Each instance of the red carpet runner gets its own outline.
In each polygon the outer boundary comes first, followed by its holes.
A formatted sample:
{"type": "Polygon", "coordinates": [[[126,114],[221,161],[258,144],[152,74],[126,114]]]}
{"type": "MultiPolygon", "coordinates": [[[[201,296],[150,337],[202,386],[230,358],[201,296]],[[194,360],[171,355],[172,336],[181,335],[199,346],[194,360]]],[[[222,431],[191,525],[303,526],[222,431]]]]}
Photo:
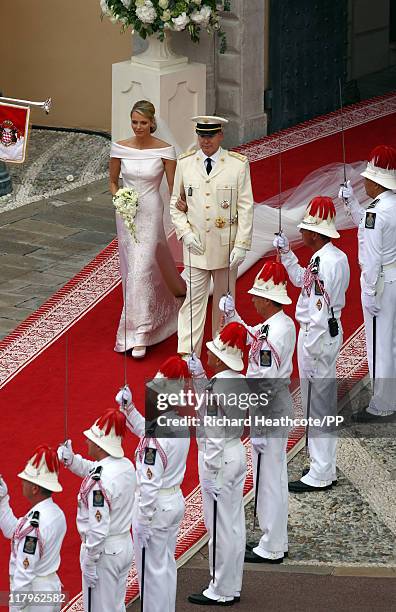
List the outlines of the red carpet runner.
{"type": "MultiPolygon", "coordinates": [[[[122,301],[119,283],[117,249],[114,241],[87,267],[0,344],[1,431],[0,440],[3,450],[0,470],[9,485],[12,506],[17,516],[26,513],[28,503],[22,498],[20,482],[16,476],[35,446],[42,441],[55,446],[65,439],[64,392],[65,368],[65,332],[69,343],[68,437],[72,438],[74,450],[86,454],[82,430],[90,425],[105,407],[113,405],[115,392],[123,383],[123,357],[113,352],[114,338],[122,301]]],[[[282,132],[282,146],[283,190],[295,186],[312,170],[341,159],[340,118],[338,112],[282,132]]],[[[347,162],[366,159],[371,148],[379,143],[396,143],[396,95],[389,95],[345,109],[347,162]]],[[[359,273],[356,263],[356,239],[354,230],[348,230],[336,244],[348,254],[351,267],[351,282],[343,315],[343,323],[345,343],[339,365],[339,376],[358,381],[367,371],[364,352],[364,340],[361,328],[362,316],[359,297],[359,273]]],[[[61,478],[65,491],[55,497],[64,510],[68,521],[68,531],[63,548],[60,575],[66,591],[73,597],[81,590],[78,557],[79,538],[74,523],[77,491],[81,480],[62,469],[61,478]]],[[[250,158],[255,200],[261,201],[275,194],[278,180],[277,136],[274,135],[238,148],[250,158]]],[[[187,498],[187,511],[180,536],[177,551],[179,557],[204,534],[196,469],[195,453],[191,451],[183,490],[187,498]]],[[[149,350],[148,358],[138,363],[128,359],[128,380],[132,388],[137,406],[142,406],[144,379],[152,377],[163,359],[175,352],[177,338],[173,337],[149,350]]],[[[259,262],[238,281],[237,308],[247,321],[254,323],[257,319],[246,292],[263,262],[259,262]]],[[[0,592],[8,589],[8,542],[0,538],[0,592]]],[[[132,456],[135,445],[134,437],[128,436],[125,446],[128,455],[132,456]]],[[[128,592],[129,599],[136,591],[136,582],[131,574],[128,592]]],[[[83,610],[78,594],[68,610],[83,610]]],[[[308,260],[308,253],[300,248],[299,255],[304,263],[308,260]]],[[[293,446],[302,432],[295,432],[288,446],[293,446]]],[[[294,301],[298,294],[294,288],[291,292],[294,301]]],[[[251,476],[247,479],[246,490],[251,486],[251,476]]],[[[295,398],[298,405],[298,391],[295,398]]]]}

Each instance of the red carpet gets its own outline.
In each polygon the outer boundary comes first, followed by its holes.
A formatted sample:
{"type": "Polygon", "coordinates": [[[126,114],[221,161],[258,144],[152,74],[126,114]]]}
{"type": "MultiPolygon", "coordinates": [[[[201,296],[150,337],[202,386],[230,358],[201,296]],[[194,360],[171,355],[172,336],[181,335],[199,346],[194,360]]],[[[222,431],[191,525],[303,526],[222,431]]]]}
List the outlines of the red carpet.
{"type": "MultiPolygon", "coordinates": [[[[118,278],[118,262],[113,242],[96,260],[0,344],[0,372],[2,420],[0,440],[7,453],[0,463],[0,470],[9,485],[12,506],[16,515],[24,514],[28,507],[21,495],[20,481],[16,476],[35,446],[42,441],[56,446],[64,440],[65,329],[69,329],[68,437],[72,438],[74,450],[86,454],[82,430],[91,424],[106,406],[113,405],[114,394],[124,381],[124,357],[113,352],[114,340],[122,299],[118,278]]],[[[340,118],[335,114],[284,132],[282,138],[283,190],[294,186],[312,170],[341,158],[341,136],[332,134],[340,118]],[[331,130],[329,136],[319,137],[327,130],[331,130]],[[296,144],[300,136],[300,147],[296,144]]],[[[346,145],[348,162],[366,158],[371,148],[381,142],[396,143],[395,117],[396,96],[387,96],[346,110],[346,145]],[[353,121],[360,124],[362,116],[369,123],[353,126],[353,121]]],[[[66,589],[72,597],[81,589],[77,554],[79,541],[75,525],[76,494],[81,480],[62,469],[61,476],[64,492],[55,497],[67,515],[68,531],[64,545],[60,575],[66,589]]],[[[277,192],[277,139],[272,136],[240,148],[253,160],[251,165],[255,199],[261,201],[277,192]]],[[[362,322],[359,294],[359,273],[356,262],[356,230],[345,231],[336,245],[348,253],[351,267],[351,282],[343,315],[344,339],[352,336],[362,322]]],[[[175,352],[177,338],[173,337],[151,349],[146,359],[138,363],[128,359],[128,379],[138,408],[143,405],[144,380],[152,377],[165,357],[175,352]]],[[[237,310],[252,324],[258,320],[246,292],[263,262],[259,262],[238,281],[237,310]]],[[[183,488],[184,494],[191,494],[189,516],[199,514],[199,498],[195,489],[197,482],[194,453],[191,452],[183,488]]],[[[0,591],[8,588],[8,542],[0,538],[0,591]]],[[[362,336],[357,334],[345,350],[350,353],[360,352],[355,361],[357,370],[362,367],[362,336]]],[[[178,551],[180,555],[197,537],[196,528],[186,525],[178,551]]],[[[134,437],[128,435],[125,446],[128,455],[132,456],[135,445],[134,437]]],[[[307,261],[308,253],[300,248],[299,255],[303,263],[307,261]]],[[[298,294],[294,288],[291,292],[294,301],[298,294]]],[[[80,610],[78,603],[69,609],[80,610]]],[[[291,315],[294,307],[286,309],[291,315]]]]}

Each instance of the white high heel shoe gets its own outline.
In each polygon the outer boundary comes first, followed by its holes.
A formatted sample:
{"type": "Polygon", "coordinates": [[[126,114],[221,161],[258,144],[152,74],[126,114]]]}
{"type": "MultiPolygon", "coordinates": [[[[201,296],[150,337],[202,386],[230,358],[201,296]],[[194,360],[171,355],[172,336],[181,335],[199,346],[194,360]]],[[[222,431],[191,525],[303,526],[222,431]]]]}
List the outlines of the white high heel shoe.
{"type": "Polygon", "coordinates": [[[139,359],[144,357],[146,353],[146,346],[138,346],[133,348],[131,354],[133,358],[139,359]]]}

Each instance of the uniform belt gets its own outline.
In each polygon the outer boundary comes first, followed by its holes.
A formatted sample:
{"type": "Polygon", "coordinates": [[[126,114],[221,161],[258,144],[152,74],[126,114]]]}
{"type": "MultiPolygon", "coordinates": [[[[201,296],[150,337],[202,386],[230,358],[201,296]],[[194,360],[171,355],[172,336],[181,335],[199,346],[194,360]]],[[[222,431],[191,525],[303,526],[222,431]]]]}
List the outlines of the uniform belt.
{"type": "Polygon", "coordinates": [[[160,489],[158,494],[162,496],[171,495],[173,495],[179,492],[180,490],[180,485],[176,485],[174,486],[160,489]]]}
{"type": "MultiPolygon", "coordinates": [[[[309,322],[307,323],[300,323],[300,327],[304,332],[308,332],[310,327],[310,323],[309,322]]],[[[340,321],[339,317],[335,317],[337,321],[340,321]]]]}
{"type": "MultiPolygon", "coordinates": [[[[122,539],[128,536],[130,536],[130,531],[127,531],[120,534],[112,534],[106,537],[105,539],[106,543],[108,541],[112,541],[118,539],[122,539]]],[[[86,535],[80,535],[82,543],[86,544],[86,535]]]]}
{"type": "Polygon", "coordinates": [[[389,264],[383,265],[381,266],[381,270],[385,272],[386,271],[396,268],[396,262],[394,262],[389,264]]]}

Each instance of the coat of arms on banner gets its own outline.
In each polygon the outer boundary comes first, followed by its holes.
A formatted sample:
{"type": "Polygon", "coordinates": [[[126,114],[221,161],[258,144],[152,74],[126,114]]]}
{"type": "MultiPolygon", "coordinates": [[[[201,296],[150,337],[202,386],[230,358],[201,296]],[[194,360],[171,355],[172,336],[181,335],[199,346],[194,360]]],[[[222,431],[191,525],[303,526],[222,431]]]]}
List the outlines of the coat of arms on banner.
{"type": "Polygon", "coordinates": [[[28,107],[11,104],[0,103],[0,160],[12,163],[23,163],[25,159],[26,153],[29,124],[30,108],[28,107]]]}

